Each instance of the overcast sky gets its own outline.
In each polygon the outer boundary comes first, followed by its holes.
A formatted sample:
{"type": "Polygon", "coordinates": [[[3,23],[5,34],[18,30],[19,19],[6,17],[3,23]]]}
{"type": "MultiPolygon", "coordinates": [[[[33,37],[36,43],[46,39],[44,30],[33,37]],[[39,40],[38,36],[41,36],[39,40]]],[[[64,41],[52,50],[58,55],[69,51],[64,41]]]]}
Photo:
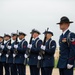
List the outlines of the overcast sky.
{"type": "MultiPolygon", "coordinates": [[[[0,35],[4,35],[4,33],[12,34],[10,33],[15,32],[17,31],[15,30],[18,30],[26,33],[27,35],[26,39],[29,41],[30,35],[30,31],[34,28],[38,30],[42,33],[43,33],[46,28],[49,27],[49,29],[54,33],[53,40],[54,38],[57,42],[58,45],[58,40],[61,33],[62,33],[60,29],[59,30],[59,25],[56,25],[57,22],[59,22],[61,17],[63,16],[67,16],[70,20],[75,22],[75,0],[0,0],[0,35]]],[[[74,23],[72,24],[71,25],[69,29],[74,32],[75,32],[75,23],[74,23]]],[[[43,34],[40,35],[42,36],[40,36],[43,41],[43,34]]]]}

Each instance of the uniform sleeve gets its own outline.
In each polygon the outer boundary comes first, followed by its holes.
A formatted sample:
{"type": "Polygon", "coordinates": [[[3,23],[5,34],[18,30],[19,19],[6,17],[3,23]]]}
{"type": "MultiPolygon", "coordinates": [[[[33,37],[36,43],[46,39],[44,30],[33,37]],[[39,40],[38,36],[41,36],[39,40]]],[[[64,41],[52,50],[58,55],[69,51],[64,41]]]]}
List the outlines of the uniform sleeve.
{"type": "Polygon", "coordinates": [[[23,44],[23,47],[20,47],[20,45],[17,49],[19,53],[20,52],[24,53],[26,51],[28,43],[27,42],[26,40],[23,44]]]}
{"type": "Polygon", "coordinates": [[[69,46],[70,50],[69,56],[68,63],[72,65],[74,64],[75,56],[75,34],[73,33],[71,33],[70,36],[70,42],[69,46]]]}
{"type": "Polygon", "coordinates": [[[40,49],[41,49],[42,41],[43,40],[39,40],[37,44],[37,48],[33,46],[32,45],[31,52],[35,53],[39,53],[40,49]]]}
{"type": "Polygon", "coordinates": [[[56,43],[53,39],[50,46],[50,49],[47,49],[46,47],[45,52],[52,55],[55,53],[56,47],[56,43]]]}
{"type": "Polygon", "coordinates": [[[5,43],[4,47],[3,52],[7,53],[8,49],[5,43]]]}
{"type": "Polygon", "coordinates": [[[12,43],[11,46],[11,50],[13,53],[14,47],[14,43],[12,43]]]}

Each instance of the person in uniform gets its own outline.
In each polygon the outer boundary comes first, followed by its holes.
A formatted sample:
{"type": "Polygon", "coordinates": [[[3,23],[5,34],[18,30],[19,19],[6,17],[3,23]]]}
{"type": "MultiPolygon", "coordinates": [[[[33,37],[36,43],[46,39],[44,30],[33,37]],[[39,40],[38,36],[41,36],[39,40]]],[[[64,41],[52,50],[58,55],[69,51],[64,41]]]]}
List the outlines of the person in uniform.
{"type": "Polygon", "coordinates": [[[25,59],[24,55],[26,51],[27,47],[27,43],[28,44],[26,40],[25,39],[26,34],[22,32],[19,32],[19,37],[18,35],[20,42],[18,44],[14,44],[14,48],[17,49],[18,52],[15,58],[15,61],[18,72],[18,75],[26,75],[26,65],[24,65],[24,61],[25,59]]]}
{"type": "MultiPolygon", "coordinates": [[[[52,71],[54,66],[54,55],[56,48],[56,42],[54,40],[53,41],[51,37],[53,36],[53,32],[49,31],[45,31],[44,33],[46,36],[46,40],[45,45],[41,45],[41,49],[45,52],[42,63],[42,68],[41,69],[42,75],[52,75],[52,71]],[[43,74],[43,72],[44,72],[44,73],[43,74]]],[[[38,58],[39,60],[39,57],[38,58]]],[[[41,57],[40,58],[41,60],[41,57]]]]}
{"type": "Polygon", "coordinates": [[[13,58],[14,60],[13,56],[14,50],[14,45],[16,41],[17,41],[17,45],[18,44],[18,40],[15,39],[18,39],[17,35],[18,36],[16,33],[12,33],[11,36],[12,39],[11,44],[11,53],[12,51],[11,58],[8,60],[11,60],[11,66],[10,64],[11,71],[11,75],[17,75],[17,70],[16,65],[17,64],[13,63],[13,58]]]}
{"type": "Polygon", "coordinates": [[[9,67],[9,63],[6,63],[7,55],[8,57],[7,53],[8,51],[11,47],[9,45],[11,36],[7,34],[5,34],[4,37],[4,45],[1,45],[1,47],[3,50],[3,51],[2,55],[1,60],[3,64],[3,66],[5,70],[5,75],[10,75],[9,67]]]}
{"type": "Polygon", "coordinates": [[[59,48],[60,52],[59,51],[60,54],[58,63],[57,68],[58,66],[60,75],[73,75],[73,68],[75,56],[75,33],[71,32],[69,29],[70,23],[74,23],[73,22],[69,20],[66,16],[63,16],[60,20],[60,21],[61,22],[57,23],[60,27],[61,31],[62,29],[62,35],[61,33],[59,41],[60,49],[59,48]]]}
{"type": "Polygon", "coordinates": [[[1,46],[3,43],[3,38],[4,37],[0,36],[0,75],[3,75],[3,65],[1,60],[2,52],[1,46]]]}
{"type": "Polygon", "coordinates": [[[30,45],[29,43],[28,46],[28,47],[30,50],[29,62],[28,62],[30,69],[30,75],[39,75],[39,70],[41,69],[37,68],[38,57],[39,53],[39,52],[41,48],[42,40],[39,39],[39,34],[41,33],[37,30],[35,29],[31,31],[31,34],[33,38],[30,45]]]}

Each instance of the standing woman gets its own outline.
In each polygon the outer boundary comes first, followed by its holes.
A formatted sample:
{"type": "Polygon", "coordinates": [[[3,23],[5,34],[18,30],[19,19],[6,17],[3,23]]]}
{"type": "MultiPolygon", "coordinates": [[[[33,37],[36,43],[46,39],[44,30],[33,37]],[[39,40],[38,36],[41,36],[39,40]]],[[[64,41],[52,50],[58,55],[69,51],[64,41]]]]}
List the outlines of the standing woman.
{"type": "Polygon", "coordinates": [[[44,75],[52,75],[52,71],[54,66],[54,55],[56,48],[56,42],[53,40],[52,40],[51,36],[52,38],[53,34],[51,31],[45,31],[44,33],[46,36],[46,41],[45,45],[41,45],[41,49],[45,52],[44,56],[42,69],[44,70],[40,70],[43,72],[45,72],[41,74],[44,75]]]}

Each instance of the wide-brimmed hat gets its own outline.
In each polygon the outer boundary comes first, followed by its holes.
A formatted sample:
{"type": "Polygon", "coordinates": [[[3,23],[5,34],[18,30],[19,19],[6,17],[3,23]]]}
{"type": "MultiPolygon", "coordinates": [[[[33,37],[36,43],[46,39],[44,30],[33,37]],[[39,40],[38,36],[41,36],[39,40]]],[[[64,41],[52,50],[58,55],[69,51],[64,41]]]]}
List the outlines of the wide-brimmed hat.
{"type": "Polygon", "coordinates": [[[73,21],[70,21],[68,17],[64,16],[62,18],[61,16],[60,22],[56,24],[68,23],[73,23],[73,21]]]}

